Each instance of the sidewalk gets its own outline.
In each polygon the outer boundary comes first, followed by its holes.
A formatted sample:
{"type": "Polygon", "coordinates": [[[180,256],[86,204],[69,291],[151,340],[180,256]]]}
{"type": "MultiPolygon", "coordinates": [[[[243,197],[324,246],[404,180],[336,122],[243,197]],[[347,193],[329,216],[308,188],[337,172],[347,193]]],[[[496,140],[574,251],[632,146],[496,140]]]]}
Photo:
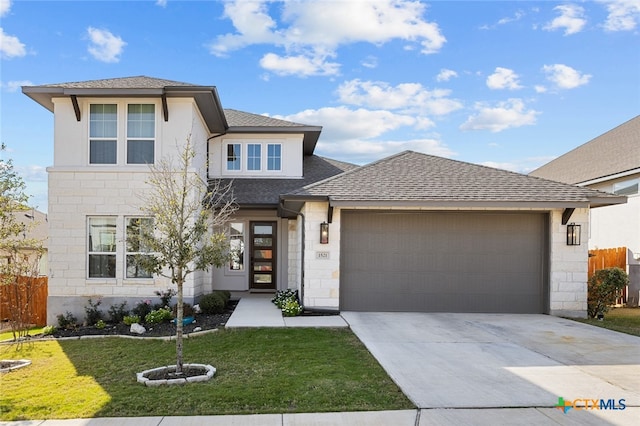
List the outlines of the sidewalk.
{"type": "Polygon", "coordinates": [[[287,317],[283,317],[281,311],[271,302],[272,294],[251,294],[242,297],[228,321],[225,327],[230,328],[257,327],[348,327],[347,322],[339,315],[309,316],[287,317]]]}
{"type": "Polygon", "coordinates": [[[358,426],[384,425],[405,426],[415,426],[418,413],[416,410],[403,410],[400,411],[358,412],[344,413],[314,413],[280,414],[240,415],[172,417],[101,418],[60,420],[0,422],[0,425],[23,426],[108,426],[112,425],[125,426],[198,426],[202,425],[227,426],[327,426],[331,425],[358,426]]]}

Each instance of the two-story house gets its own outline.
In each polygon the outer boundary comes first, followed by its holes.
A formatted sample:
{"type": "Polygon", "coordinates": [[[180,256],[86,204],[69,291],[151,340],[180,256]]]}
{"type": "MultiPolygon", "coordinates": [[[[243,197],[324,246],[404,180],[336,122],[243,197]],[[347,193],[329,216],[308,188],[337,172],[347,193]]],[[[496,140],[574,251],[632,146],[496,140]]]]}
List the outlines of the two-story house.
{"type": "Polygon", "coordinates": [[[126,300],[131,306],[168,286],[166,281],[135,268],[132,249],[124,243],[140,218],[139,194],[145,190],[148,165],[178,152],[189,134],[197,153],[194,170],[206,179],[232,181],[238,209],[228,228],[233,259],[223,268],[192,274],[184,289],[187,303],[215,289],[231,290],[239,297],[246,292],[296,288],[306,308],[379,311],[518,312],[586,316],[587,244],[580,238],[587,233],[590,208],[626,202],[624,197],[500,170],[408,151],[360,167],[314,155],[321,128],[223,108],[215,88],[145,77],[114,79],[23,87],[24,93],[54,113],[54,162],[49,172],[49,322],[66,310],[81,316],[88,297],[102,296],[104,307],[126,300]]]}
{"type": "Polygon", "coordinates": [[[590,219],[590,231],[588,243],[591,249],[601,249],[623,247],[627,247],[627,268],[630,278],[630,284],[628,290],[628,303],[633,306],[638,306],[640,297],[640,115],[581,145],[533,171],[530,175],[627,196],[629,201],[625,204],[617,205],[592,211],[590,219]]]}

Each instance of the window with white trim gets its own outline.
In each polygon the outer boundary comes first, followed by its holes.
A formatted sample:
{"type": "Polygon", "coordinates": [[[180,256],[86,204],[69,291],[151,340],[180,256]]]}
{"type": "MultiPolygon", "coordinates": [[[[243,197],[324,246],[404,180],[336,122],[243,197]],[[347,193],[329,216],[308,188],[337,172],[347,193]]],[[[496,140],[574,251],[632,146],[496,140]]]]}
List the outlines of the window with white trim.
{"type": "Polygon", "coordinates": [[[272,171],[280,171],[282,166],[281,163],[282,159],[281,148],[281,144],[267,144],[267,170],[272,171]]]}
{"type": "Polygon", "coordinates": [[[261,171],[261,144],[247,144],[247,170],[252,171],[261,171]]]}
{"type": "Polygon", "coordinates": [[[148,217],[128,217],[126,220],[125,234],[126,246],[125,260],[126,278],[152,278],[153,274],[147,270],[140,264],[141,257],[148,257],[150,250],[144,243],[143,236],[145,234],[149,235],[153,230],[153,219],[148,217]]]}
{"type": "Polygon", "coordinates": [[[244,222],[230,222],[230,229],[229,241],[230,247],[230,253],[229,270],[234,271],[244,271],[244,222]]]}
{"type": "Polygon", "coordinates": [[[227,171],[241,171],[241,144],[227,144],[227,171]]]}
{"type": "Polygon", "coordinates": [[[128,104],[127,109],[127,164],[154,164],[155,129],[155,104],[128,104]]]}
{"type": "Polygon", "coordinates": [[[89,164],[117,164],[117,104],[90,104],[89,133],[89,164]]]}
{"type": "Polygon", "coordinates": [[[116,217],[88,217],[88,278],[116,278],[116,217]]]}
{"type": "Polygon", "coordinates": [[[618,195],[634,195],[639,193],[640,178],[634,178],[636,179],[631,179],[615,183],[614,182],[613,188],[613,192],[618,195]]]}

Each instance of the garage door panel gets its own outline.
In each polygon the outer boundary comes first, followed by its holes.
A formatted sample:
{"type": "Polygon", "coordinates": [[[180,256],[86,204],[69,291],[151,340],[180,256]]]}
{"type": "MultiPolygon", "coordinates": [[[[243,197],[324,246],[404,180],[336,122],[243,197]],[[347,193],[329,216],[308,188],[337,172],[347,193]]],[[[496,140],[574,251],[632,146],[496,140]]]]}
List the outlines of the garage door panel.
{"type": "Polygon", "coordinates": [[[546,310],[546,299],[547,219],[545,214],[482,213],[462,212],[406,213],[353,212],[343,211],[341,221],[341,310],[380,311],[473,312],[513,312],[540,313],[546,310]]]}

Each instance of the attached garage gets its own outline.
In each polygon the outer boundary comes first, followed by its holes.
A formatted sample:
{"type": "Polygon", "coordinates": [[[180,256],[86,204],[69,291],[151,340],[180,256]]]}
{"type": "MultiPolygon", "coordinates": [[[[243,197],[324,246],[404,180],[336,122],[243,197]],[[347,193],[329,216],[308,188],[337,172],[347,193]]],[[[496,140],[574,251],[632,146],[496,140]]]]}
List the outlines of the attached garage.
{"type": "Polygon", "coordinates": [[[352,311],[484,312],[497,313],[548,313],[548,214],[507,212],[422,212],[402,213],[398,212],[342,211],[341,223],[340,310],[352,311]]]}

